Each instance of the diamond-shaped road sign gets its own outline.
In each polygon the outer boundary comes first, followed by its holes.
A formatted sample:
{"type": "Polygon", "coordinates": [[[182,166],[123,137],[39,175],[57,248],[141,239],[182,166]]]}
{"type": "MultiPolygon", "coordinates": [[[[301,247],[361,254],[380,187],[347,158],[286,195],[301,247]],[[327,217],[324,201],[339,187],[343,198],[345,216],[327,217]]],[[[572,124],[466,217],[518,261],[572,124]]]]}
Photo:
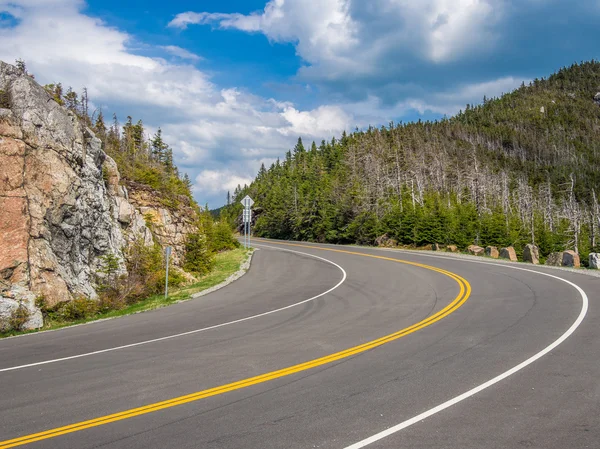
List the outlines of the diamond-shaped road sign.
{"type": "Polygon", "coordinates": [[[250,208],[254,203],[254,200],[248,195],[241,200],[241,204],[246,208],[250,208]]]}

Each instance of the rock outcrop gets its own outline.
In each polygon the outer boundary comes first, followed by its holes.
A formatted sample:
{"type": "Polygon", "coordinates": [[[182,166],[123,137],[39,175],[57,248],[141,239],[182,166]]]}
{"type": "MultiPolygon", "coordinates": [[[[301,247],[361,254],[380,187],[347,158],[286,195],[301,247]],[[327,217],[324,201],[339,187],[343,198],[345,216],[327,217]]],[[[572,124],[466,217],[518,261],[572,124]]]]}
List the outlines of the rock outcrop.
{"type": "Polygon", "coordinates": [[[524,249],[523,255],[523,259],[525,263],[526,262],[534,264],[539,264],[539,248],[536,246],[532,244],[527,244],[524,249]]]}
{"type": "MultiPolygon", "coordinates": [[[[195,232],[198,228],[197,224],[198,218],[197,212],[192,206],[189,199],[183,195],[179,197],[177,206],[166,206],[162,200],[160,193],[143,184],[127,182],[128,201],[134,206],[136,212],[140,213],[145,223],[151,230],[158,243],[163,247],[172,246],[172,260],[175,265],[182,265],[185,252],[185,245],[188,234],[195,232]]],[[[119,220],[129,217],[131,213],[129,209],[119,220]]]]}
{"type": "MultiPolygon", "coordinates": [[[[5,319],[20,305],[27,307],[31,317],[25,328],[41,326],[41,315],[35,306],[36,298],[42,296],[51,305],[80,296],[97,298],[95,288],[96,274],[102,266],[102,256],[112,254],[121,261],[120,270],[125,273],[123,250],[129,242],[142,239],[149,245],[153,241],[151,230],[146,226],[144,214],[152,211],[135,208],[139,201],[130,201],[127,190],[121,185],[116,164],[102,150],[100,141],[72,112],[55,102],[47,92],[30,77],[23,74],[14,67],[0,61],[0,91],[3,99],[0,109],[0,211],[0,320],[5,319]]],[[[179,242],[187,228],[180,232],[169,227],[169,222],[157,239],[170,242],[170,232],[174,234],[173,240],[179,242]]],[[[172,215],[164,214],[161,223],[173,220],[172,215]]]]}
{"type": "Polygon", "coordinates": [[[470,245],[467,249],[468,253],[472,255],[479,256],[483,256],[485,252],[485,249],[479,246],[475,245],[470,245]]]}
{"type": "Polygon", "coordinates": [[[506,259],[512,261],[518,261],[516,253],[514,247],[510,246],[511,247],[502,248],[500,251],[499,257],[503,259],[506,259]]]}
{"type": "Polygon", "coordinates": [[[600,253],[590,253],[589,256],[589,268],[594,269],[600,269],[600,253]]]}
{"type": "Polygon", "coordinates": [[[496,246],[487,246],[485,250],[485,255],[492,258],[497,259],[499,258],[499,252],[496,246]]]}

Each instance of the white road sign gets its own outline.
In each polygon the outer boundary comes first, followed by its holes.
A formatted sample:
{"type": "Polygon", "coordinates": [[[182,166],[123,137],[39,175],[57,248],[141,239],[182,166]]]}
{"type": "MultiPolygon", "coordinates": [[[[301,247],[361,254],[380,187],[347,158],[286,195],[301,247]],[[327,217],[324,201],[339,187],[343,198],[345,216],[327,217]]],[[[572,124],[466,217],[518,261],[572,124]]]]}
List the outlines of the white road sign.
{"type": "Polygon", "coordinates": [[[244,223],[246,223],[251,222],[252,214],[252,210],[250,209],[244,209],[243,214],[244,223]]]}
{"type": "Polygon", "coordinates": [[[241,200],[241,204],[246,208],[250,208],[254,203],[254,200],[250,197],[248,195],[241,200]]]}

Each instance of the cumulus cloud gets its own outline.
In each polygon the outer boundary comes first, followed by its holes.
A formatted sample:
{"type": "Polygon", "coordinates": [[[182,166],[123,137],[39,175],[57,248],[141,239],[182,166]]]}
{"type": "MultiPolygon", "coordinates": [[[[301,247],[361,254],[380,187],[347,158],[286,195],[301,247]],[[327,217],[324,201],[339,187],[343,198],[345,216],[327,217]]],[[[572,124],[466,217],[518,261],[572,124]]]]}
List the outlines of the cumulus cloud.
{"type": "MultiPolygon", "coordinates": [[[[28,68],[41,83],[60,82],[77,90],[86,85],[95,105],[110,105],[104,113],[116,110],[124,119],[125,113],[143,119],[150,131],[162,126],[166,141],[174,147],[177,164],[196,181],[195,192],[198,200],[217,206],[225,201],[225,193],[235,183],[248,182],[264,161],[271,160],[292,147],[300,132],[307,139],[328,137],[352,125],[352,118],[335,108],[322,107],[307,111],[296,109],[291,103],[274,101],[259,97],[239,88],[221,88],[207,74],[188,64],[178,64],[161,59],[138,55],[131,49],[138,44],[134,37],[82,12],[86,4],[77,0],[67,0],[58,4],[49,0],[23,0],[17,5],[0,0],[0,12],[12,16],[11,24],[0,26],[0,59],[10,62],[22,57],[27,62],[28,68]],[[306,124],[311,122],[323,124],[312,129],[306,124]]],[[[161,49],[184,59],[195,61],[199,57],[179,47],[168,46],[161,49]]]]}
{"type": "MultiPolygon", "coordinates": [[[[418,2],[411,0],[373,0],[368,2],[353,0],[270,0],[263,10],[249,15],[183,11],[170,22],[170,26],[184,29],[191,24],[211,24],[225,29],[232,28],[248,32],[261,32],[274,42],[291,42],[296,44],[298,53],[314,71],[322,66],[327,68],[329,76],[341,75],[344,71],[330,71],[338,64],[360,71],[378,70],[376,62],[382,62],[382,58],[395,54],[402,49],[434,62],[443,62],[457,58],[469,51],[490,51],[496,38],[494,26],[502,16],[505,6],[503,0],[422,0],[418,2]]],[[[326,70],[318,70],[320,75],[324,75],[326,70]]]]}

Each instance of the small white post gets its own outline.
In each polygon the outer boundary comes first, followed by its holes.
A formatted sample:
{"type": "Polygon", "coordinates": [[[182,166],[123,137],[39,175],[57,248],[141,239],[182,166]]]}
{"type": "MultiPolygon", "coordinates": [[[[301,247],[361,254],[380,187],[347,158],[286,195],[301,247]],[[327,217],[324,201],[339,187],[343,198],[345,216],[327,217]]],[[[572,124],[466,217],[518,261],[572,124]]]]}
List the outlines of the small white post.
{"type": "Polygon", "coordinates": [[[168,246],[165,248],[166,262],[166,268],[165,289],[165,299],[169,298],[168,297],[168,290],[169,270],[169,261],[171,252],[171,248],[172,247],[168,246]]]}

